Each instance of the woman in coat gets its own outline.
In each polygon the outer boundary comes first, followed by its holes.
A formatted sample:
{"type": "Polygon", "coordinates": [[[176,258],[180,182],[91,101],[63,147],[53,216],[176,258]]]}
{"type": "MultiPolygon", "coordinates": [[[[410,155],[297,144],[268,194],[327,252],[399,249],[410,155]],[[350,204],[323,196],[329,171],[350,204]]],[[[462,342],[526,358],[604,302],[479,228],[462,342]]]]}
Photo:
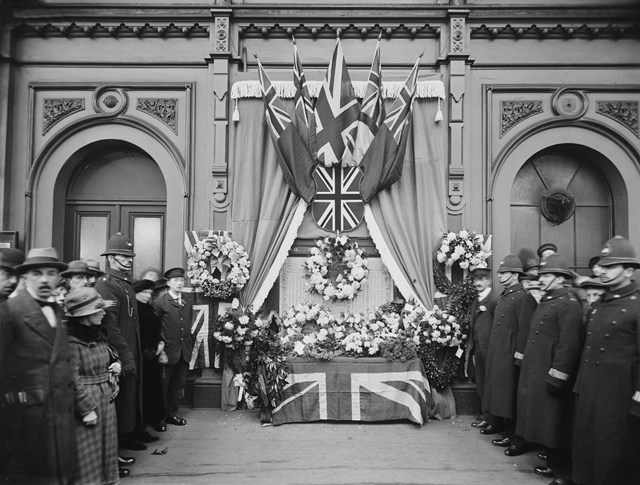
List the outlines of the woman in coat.
{"type": "Polygon", "coordinates": [[[119,482],[117,421],[114,400],[117,391],[116,378],[120,374],[121,366],[114,353],[108,346],[105,332],[101,324],[104,313],[104,302],[94,288],[78,288],[70,292],[65,299],[65,307],[68,317],[68,330],[73,363],[77,371],[77,377],[74,389],[74,396],[76,408],[77,473],[75,483],[85,485],[114,484],[119,482]]]}

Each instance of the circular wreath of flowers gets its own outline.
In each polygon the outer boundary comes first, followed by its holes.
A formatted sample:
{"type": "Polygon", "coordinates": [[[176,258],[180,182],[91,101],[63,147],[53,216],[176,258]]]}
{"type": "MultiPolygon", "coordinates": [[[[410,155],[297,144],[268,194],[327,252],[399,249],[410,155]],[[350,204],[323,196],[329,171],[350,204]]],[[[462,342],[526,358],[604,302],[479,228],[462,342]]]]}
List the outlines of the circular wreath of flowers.
{"type": "Polygon", "coordinates": [[[326,300],[352,300],[365,282],[368,274],[368,261],[363,250],[359,248],[357,243],[344,235],[335,235],[316,240],[316,247],[311,248],[310,255],[306,260],[304,266],[304,271],[306,279],[306,288],[312,294],[319,294],[326,300]],[[334,281],[329,278],[329,269],[340,268],[334,281]]]}
{"type": "Polygon", "coordinates": [[[214,235],[194,244],[192,253],[187,262],[187,274],[193,286],[202,288],[204,295],[225,300],[244,287],[249,278],[249,272],[250,262],[248,254],[242,246],[227,236],[214,235]]]}

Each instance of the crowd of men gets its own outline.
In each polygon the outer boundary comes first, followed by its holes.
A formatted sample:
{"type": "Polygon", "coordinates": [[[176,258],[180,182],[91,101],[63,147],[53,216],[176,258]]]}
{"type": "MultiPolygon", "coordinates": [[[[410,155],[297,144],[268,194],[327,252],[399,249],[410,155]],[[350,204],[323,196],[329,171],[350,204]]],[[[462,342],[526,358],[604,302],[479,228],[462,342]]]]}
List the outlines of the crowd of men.
{"type": "Polygon", "coordinates": [[[471,308],[471,330],[478,393],[481,399],[482,419],[471,424],[483,435],[499,435],[491,441],[494,446],[504,447],[506,456],[517,456],[537,446],[543,449],[538,455],[542,465],[535,467],[535,474],[553,479],[549,485],[640,485],[640,289],[634,279],[634,272],[640,265],[631,242],[619,235],[605,243],[599,256],[591,259],[591,277],[581,277],[571,270],[553,243],[546,243],[538,249],[539,260],[521,260],[516,254],[503,257],[497,270],[497,280],[504,290],[499,294],[491,288],[492,274],[488,267],[475,268],[471,273],[478,294],[471,308]]]}
{"type": "MultiPolygon", "coordinates": [[[[128,237],[119,233],[111,237],[103,254],[106,258],[105,272],[101,271],[96,260],[61,262],[54,248],[34,248],[25,256],[21,250],[0,247],[0,480],[4,483],[30,483],[83,484],[88,482],[81,476],[82,452],[76,445],[81,427],[94,426],[102,417],[97,406],[78,405],[77,398],[81,383],[106,384],[114,367],[100,371],[100,375],[79,378],[69,341],[68,320],[82,318],[86,324],[100,326],[100,331],[80,327],[79,332],[84,335],[104,334],[110,353],[118,363],[117,390],[114,394],[117,423],[112,429],[120,449],[144,450],[148,444],[161,439],[146,431],[149,424],[158,432],[167,431],[167,425],[184,426],[188,422],[179,416],[178,402],[182,396],[193,345],[190,330],[192,319],[192,305],[183,291],[185,271],[181,268],[170,268],[163,277],[133,281],[131,274],[135,253],[128,237]],[[54,291],[61,289],[68,295],[56,302],[54,291]],[[147,320],[141,325],[139,318],[141,310],[147,320]],[[143,369],[151,369],[147,378],[143,369]],[[143,406],[145,396],[150,402],[143,406]]],[[[136,460],[118,452],[106,466],[115,469],[115,479],[103,479],[92,483],[114,483],[130,474],[129,468],[136,460]]]]}

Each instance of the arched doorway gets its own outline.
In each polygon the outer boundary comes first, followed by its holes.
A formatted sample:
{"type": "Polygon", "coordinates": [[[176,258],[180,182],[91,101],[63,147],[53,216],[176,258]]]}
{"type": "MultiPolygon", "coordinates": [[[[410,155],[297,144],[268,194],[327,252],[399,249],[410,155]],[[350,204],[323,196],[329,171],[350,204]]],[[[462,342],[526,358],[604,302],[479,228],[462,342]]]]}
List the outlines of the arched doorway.
{"type": "Polygon", "coordinates": [[[586,148],[573,145],[558,145],[543,150],[530,158],[518,171],[511,189],[510,219],[511,231],[511,252],[518,255],[524,247],[535,251],[541,243],[551,242],[557,245],[559,253],[564,257],[571,268],[582,274],[589,274],[588,263],[590,258],[599,254],[602,244],[614,234],[614,199],[610,183],[598,164],[598,154],[586,148]]]}
{"type": "Polygon", "coordinates": [[[133,276],[137,277],[144,269],[151,267],[162,269],[164,265],[167,193],[163,174],[153,159],[141,150],[125,142],[99,144],[77,164],[67,186],[65,205],[64,257],[66,261],[81,258],[89,258],[102,261],[100,255],[104,250],[107,241],[112,234],[121,231],[132,239],[136,253],[134,261],[133,276]]]}

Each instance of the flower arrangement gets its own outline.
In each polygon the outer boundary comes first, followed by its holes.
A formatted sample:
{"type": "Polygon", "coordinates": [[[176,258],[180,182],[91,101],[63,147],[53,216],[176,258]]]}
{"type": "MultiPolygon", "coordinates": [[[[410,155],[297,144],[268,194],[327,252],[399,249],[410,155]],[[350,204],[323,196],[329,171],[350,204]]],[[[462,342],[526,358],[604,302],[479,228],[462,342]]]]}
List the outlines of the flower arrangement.
{"type": "Polygon", "coordinates": [[[337,234],[316,240],[316,247],[310,248],[310,254],[304,265],[304,271],[306,279],[306,289],[313,294],[319,294],[326,300],[352,300],[366,282],[368,261],[363,251],[359,248],[357,243],[346,236],[337,234]],[[334,281],[330,279],[330,273],[338,271],[334,281]]]}
{"type": "Polygon", "coordinates": [[[437,252],[436,258],[439,263],[443,263],[447,266],[453,266],[456,262],[463,269],[474,267],[483,262],[491,255],[491,251],[490,247],[491,241],[490,237],[485,241],[483,234],[477,234],[473,231],[463,229],[458,232],[450,232],[443,235],[442,241],[440,247],[437,252]]]}
{"type": "Polygon", "coordinates": [[[421,344],[436,344],[441,347],[458,347],[466,337],[462,331],[461,327],[454,316],[435,305],[432,310],[428,310],[421,308],[416,308],[408,304],[408,320],[410,327],[414,329],[414,342],[421,344]]]}
{"type": "Polygon", "coordinates": [[[339,344],[345,333],[345,327],[337,322],[334,316],[323,309],[320,305],[304,304],[298,304],[287,311],[283,320],[283,334],[282,339],[283,345],[290,355],[297,356],[304,356],[320,360],[329,360],[342,354],[339,344]]]}
{"type": "Polygon", "coordinates": [[[251,345],[259,330],[266,324],[264,320],[257,318],[253,312],[240,306],[238,299],[234,299],[230,308],[226,309],[224,313],[218,317],[213,333],[214,338],[226,348],[236,350],[242,347],[251,345]]]}
{"type": "Polygon", "coordinates": [[[249,272],[250,262],[248,254],[242,246],[227,236],[214,235],[194,244],[192,253],[187,261],[187,274],[193,286],[202,288],[204,295],[220,299],[226,299],[243,288],[247,282],[250,276],[249,272]]]}

